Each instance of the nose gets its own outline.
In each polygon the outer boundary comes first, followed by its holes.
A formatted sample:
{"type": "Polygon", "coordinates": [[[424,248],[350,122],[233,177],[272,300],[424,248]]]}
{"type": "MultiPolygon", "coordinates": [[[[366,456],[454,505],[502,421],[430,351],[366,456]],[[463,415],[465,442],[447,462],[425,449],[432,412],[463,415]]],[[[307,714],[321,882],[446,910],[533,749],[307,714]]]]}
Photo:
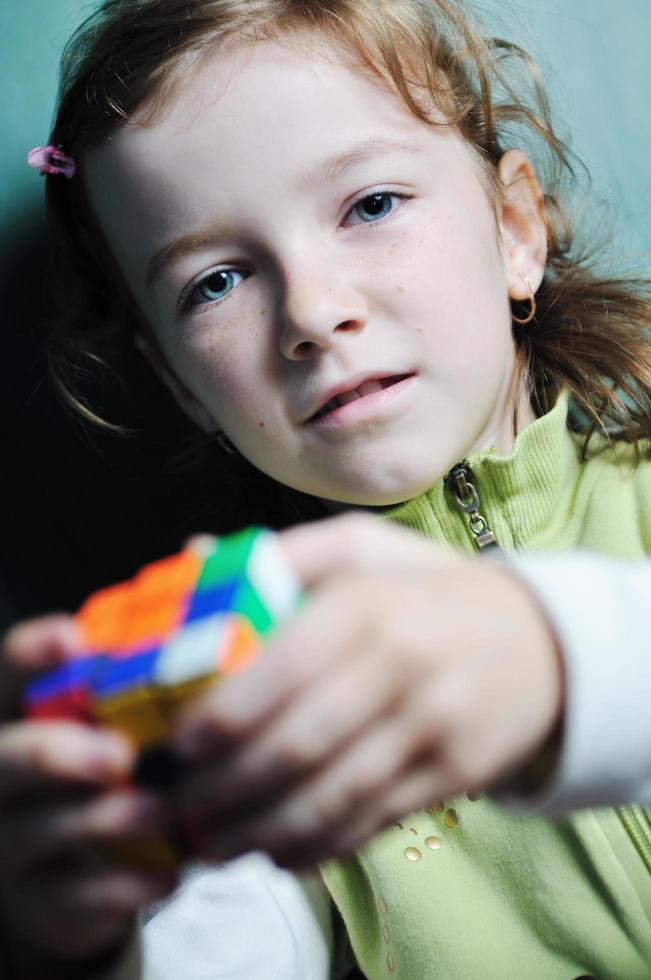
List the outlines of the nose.
{"type": "Polygon", "coordinates": [[[282,354],[289,360],[303,360],[320,351],[327,350],[335,344],[342,333],[349,333],[362,330],[368,319],[368,309],[364,296],[350,282],[343,269],[334,271],[328,262],[312,264],[309,269],[304,266],[286,277],[282,301],[280,347],[282,354]]]}

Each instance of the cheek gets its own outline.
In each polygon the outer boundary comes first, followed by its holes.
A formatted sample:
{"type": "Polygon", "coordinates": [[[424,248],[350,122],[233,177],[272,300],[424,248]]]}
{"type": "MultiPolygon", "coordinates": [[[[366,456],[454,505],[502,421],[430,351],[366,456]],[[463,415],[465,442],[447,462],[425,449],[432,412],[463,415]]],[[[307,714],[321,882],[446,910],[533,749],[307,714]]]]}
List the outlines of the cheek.
{"type": "Polygon", "coordinates": [[[269,390],[270,370],[269,353],[265,347],[259,321],[254,324],[247,318],[238,318],[218,327],[210,324],[209,314],[204,325],[195,324],[176,352],[176,370],[182,381],[209,412],[218,425],[230,431],[240,428],[252,419],[268,415],[270,408],[263,393],[269,390]]]}
{"type": "Polygon", "coordinates": [[[479,358],[490,356],[497,336],[508,335],[510,328],[507,288],[491,210],[485,199],[480,199],[475,207],[467,206],[456,211],[439,209],[423,230],[411,264],[405,264],[404,280],[406,309],[416,317],[418,311],[429,328],[428,334],[450,368],[465,363],[472,352],[479,358]]]}

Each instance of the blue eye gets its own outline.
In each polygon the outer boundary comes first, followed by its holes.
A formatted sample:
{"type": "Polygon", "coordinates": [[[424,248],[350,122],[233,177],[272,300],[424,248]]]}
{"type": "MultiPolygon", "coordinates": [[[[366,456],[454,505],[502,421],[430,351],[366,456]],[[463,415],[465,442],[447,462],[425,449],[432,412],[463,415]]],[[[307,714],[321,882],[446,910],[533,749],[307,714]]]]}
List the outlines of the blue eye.
{"type": "Polygon", "coordinates": [[[354,213],[364,222],[373,222],[388,215],[393,209],[393,198],[398,195],[387,192],[370,194],[356,203],[353,208],[354,213]]]}
{"type": "Polygon", "coordinates": [[[246,278],[246,273],[233,269],[218,269],[210,272],[191,287],[187,299],[183,304],[184,307],[194,307],[222,300],[242,281],[246,278]]]}
{"type": "Polygon", "coordinates": [[[344,223],[353,227],[362,223],[369,224],[377,223],[392,214],[400,206],[413,198],[412,194],[386,190],[367,194],[357,200],[348,211],[344,223]]]}

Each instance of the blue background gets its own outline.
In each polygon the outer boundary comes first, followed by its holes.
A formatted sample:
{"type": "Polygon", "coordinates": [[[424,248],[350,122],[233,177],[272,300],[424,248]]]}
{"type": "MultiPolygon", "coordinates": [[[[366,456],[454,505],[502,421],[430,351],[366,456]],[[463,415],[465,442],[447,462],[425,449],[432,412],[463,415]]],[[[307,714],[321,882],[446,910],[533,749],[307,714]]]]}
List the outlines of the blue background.
{"type": "MultiPolygon", "coordinates": [[[[651,62],[648,51],[651,40],[651,0],[513,0],[508,4],[498,0],[484,0],[480,10],[497,19],[506,36],[516,37],[542,63],[545,79],[551,86],[560,115],[572,135],[572,146],[588,165],[594,179],[591,193],[614,202],[619,246],[629,250],[651,249],[651,62]]],[[[0,234],[5,245],[10,241],[13,228],[40,199],[40,179],[24,165],[25,154],[32,146],[45,143],[53,109],[58,57],[67,37],[94,5],[76,0],[0,0],[0,79],[2,83],[4,146],[0,164],[0,234]]]]}

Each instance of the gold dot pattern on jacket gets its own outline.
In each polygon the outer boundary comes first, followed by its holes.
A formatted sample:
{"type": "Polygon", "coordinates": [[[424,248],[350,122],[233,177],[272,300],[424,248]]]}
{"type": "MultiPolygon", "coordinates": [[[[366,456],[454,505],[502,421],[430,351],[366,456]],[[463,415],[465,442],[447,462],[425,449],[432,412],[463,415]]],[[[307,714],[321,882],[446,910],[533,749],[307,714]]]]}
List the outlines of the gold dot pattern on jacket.
{"type": "MultiPolygon", "coordinates": [[[[459,826],[460,818],[458,811],[452,807],[447,807],[445,801],[440,801],[436,804],[430,804],[425,807],[425,812],[434,819],[440,819],[439,815],[443,813],[443,824],[445,829],[453,830],[459,826]]],[[[403,848],[403,853],[405,858],[413,864],[420,862],[423,856],[422,850],[412,844],[403,848]]],[[[430,850],[435,851],[439,850],[445,845],[441,835],[430,834],[424,838],[424,845],[430,850]]],[[[466,795],[469,802],[475,802],[483,798],[483,793],[478,790],[470,790],[466,795]]],[[[409,834],[416,837],[420,833],[416,827],[409,826],[409,834]]],[[[402,822],[396,821],[393,827],[398,831],[404,831],[404,826],[402,822]]]]}
{"type": "MultiPolygon", "coordinates": [[[[452,807],[447,807],[445,801],[440,801],[436,804],[430,804],[425,807],[425,812],[430,817],[430,830],[432,821],[434,821],[441,836],[425,831],[424,845],[428,850],[436,852],[444,847],[444,837],[446,833],[454,832],[461,822],[458,810],[452,807]]],[[[403,848],[404,857],[411,863],[415,865],[422,861],[423,851],[412,843],[403,848]]],[[[412,839],[419,836],[419,831],[417,827],[411,825],[406,828],[402,822],[395,820],[394,827],[395,831],[402,834],[408,833],[412,839]]],[[[396,964],[393,952],[389,948],[386,958],[387,969],[391,973],[395,972],[396,964]]],[[[382,928],[382,938],[387,947],[391,945],[391,933],[389,925],[385,922],[382,928]]],[[[385,901],[381,896],[378,900],[378,907],[382,916],[386,917],[389,912],[385,901]]],[[[482,798],[483,794],[479,791],[469,791],[467,797],[470,802],[474,802],[482,798]]]]}
{"type": "MultiPolygon", "coordinates": [[[[395,972],[395,958],[390,948],[387,952],[386,961],[389,972],[395,972]]],[[[389,925],[385,922],[382,932],[384,942],[388,947],[391,941],[391,937],[389,925]]],[[[378,901],[378,907],[382,916],[385,917],[388,915],[388,908],[384,898],[380,897],[378,901]]]]}

